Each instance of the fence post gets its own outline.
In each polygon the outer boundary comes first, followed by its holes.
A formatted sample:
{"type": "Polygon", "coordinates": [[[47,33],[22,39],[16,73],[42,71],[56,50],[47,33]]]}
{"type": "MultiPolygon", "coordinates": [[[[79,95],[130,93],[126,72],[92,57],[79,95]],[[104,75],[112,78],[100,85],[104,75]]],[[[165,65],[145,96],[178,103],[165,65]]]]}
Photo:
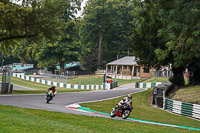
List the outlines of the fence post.
{"type": "Polygon", "coordinates": [[[165,89],[163,92],[163,109],[165,109],[165,89]]]}
{"type": "Polygon", "coordinates": [[[117,80],[116,81],[117,76],[117,71],[115,71],[115,83],[117,80]]]}

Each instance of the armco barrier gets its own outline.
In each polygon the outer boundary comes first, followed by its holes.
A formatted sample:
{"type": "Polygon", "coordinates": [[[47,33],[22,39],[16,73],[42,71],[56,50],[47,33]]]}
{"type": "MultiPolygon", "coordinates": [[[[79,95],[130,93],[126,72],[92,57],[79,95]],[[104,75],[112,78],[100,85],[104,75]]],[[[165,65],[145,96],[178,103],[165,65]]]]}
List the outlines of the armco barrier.
{"type": "Polygon", "coordinates": [[[200,119],[200,105],[188,103],[177,101],[169,99],[170,98],[165,98],[165,109],[171,112],[182,115],[191,117],[195,118],[200,119]]]}

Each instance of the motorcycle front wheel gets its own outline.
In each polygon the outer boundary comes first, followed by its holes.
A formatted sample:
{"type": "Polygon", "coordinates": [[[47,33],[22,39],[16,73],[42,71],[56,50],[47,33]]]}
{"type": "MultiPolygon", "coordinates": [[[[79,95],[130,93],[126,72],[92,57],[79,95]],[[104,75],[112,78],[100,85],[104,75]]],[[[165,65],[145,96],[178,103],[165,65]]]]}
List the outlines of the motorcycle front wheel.
{"type": "Polygon", "coordinates": [[[50,100],[51,102],[51,98],[49,96],[47,98],[46,96],[46,101],[48,104],[50,100]]]}
{"type": "Polygon", "coordinates": [[[122,118],[124,119],[128,118],[130,114],[130,110],[125,110],[122,114],[122,118]]]}
{"type": "Polygon", "coordinates": [[[113,109],[110,114],[111,117],[115,117],[116,115],[116,113],[114,109],[113,109]]]}

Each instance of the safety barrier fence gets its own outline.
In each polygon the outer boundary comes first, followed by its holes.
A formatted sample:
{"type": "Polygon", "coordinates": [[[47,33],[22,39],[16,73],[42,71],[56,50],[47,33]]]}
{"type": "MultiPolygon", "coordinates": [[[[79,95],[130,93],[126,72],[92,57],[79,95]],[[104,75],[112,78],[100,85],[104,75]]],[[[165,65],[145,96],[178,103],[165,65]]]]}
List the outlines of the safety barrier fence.
{"type": "Polygon", "coordinates": [[[195,118],[200,119],[200,105],[196,104],[187,103],[178,101],[172,100],[168,98],[166,98],[164,99],[165,105],[165,109],[171,112],[182,115],[191,117],[195,118]]]}
{"type": "Polygon", "coordinates": [[[69,84],[56,82],[44,80],[37,78],[29,76],[25,76],[27,75],[13,73],[13,76],[16,77],[26,80],[34,82],[43,84],[48,85],[54,85],[58,87],[66,88],[79,89],[105,89],[106,86],[104,84],[102,85],[85,85],[69,84]]]}
{"type": "Polygon", "coordinates": [[[144,83],[136,82],[135,88],[151,88],[155,87],[160,84],[165,83],[163,82],[156,82],[144,83]]]}
{"type": "MultiPolygon", "coordinates": [[[[178,101],[172,100],[163,96],[163,105],[164,109],[174,113],[178,114],[195,118],[200,119],[200,105],[196,104],[187,103],[178,101]]],[[[35,82],[47,85],[54,85],[58,87],[66,88],[81,89],[110,89],[110,84],[108,83],[104,83],[101,85],[81,85],[69,84],[61,83],[50,81],[40,79],[29,76],[21,75],[23,74],[18,74],[14,73],[13,76],[16,77],[34,82],[35,82]]],[[[135,82],[137,83],[133,84],[133,88],[152,88],[164,83],[165,82],[159,82],[143,83],[135,82]]],[[[117,82],[115,83],[114,81],[113,85],[113,89],[115,87],[117,87],[117,82]]]]}
{"type": "MultiPolygon", "coordinates": [[[[110,90],[110,83],[104,83],[101,85],[80,85],[72,84],[62,83],[50,81],[44,80],[37,78],[29,76],[27,76],[21,73],[13,73],[13,76],[16,77],[26,80],[39,83],[47,85],[54,85],[58,87],[66,88],[81,89],[103,89],[110,90]]],[[[133,88],[151,88],[163,83],[164,82],[157,82],[143,83],[135,82],[137,83],[133,84],[133,88]]],[[[116,81],[115,83],[115,80],[112,84],[112,88],[114,88],[118,86],[118,82],[116,81]]]]}

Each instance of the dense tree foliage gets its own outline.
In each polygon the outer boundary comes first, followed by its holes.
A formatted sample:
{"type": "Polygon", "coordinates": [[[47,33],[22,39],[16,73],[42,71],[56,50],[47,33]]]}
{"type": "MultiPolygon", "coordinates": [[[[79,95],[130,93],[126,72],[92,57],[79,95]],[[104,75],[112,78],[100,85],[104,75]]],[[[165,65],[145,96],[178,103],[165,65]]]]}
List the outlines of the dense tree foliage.
{"type": "Polygon", "coordinates": [[[40,1],[36,0],[25,0],[21,1],[15,0],[2,0],[0,3],[0,40],[1,50],[5,51],[9,54],[9,49],[13,47],[13,45],[18,45],[20,44],[22,40],[29,38],[37,40],[43,37],[50,40],[54,39],[54,35],[59,33],[63,27],[64,25],[64,21],[62,21],[62,17],[64,13],[66,7],[67,1],[65,0],[44,0],[40,1]]]}
{"type": "Polygon", "coordinates": [[[20,63],[20,59],[16,57],[12,56],[8,56],[4,54],[3,55],[0,51],[0,66],[4,65],[11,64],[14,62],[16,63],[20,63]]]}
{"type": "Polygon", "coordinates": [[[176,0],[172,1],[160,0],[146,0],[142,1],[138,0],[136,4],[133,14],[138,20],[132,22],[135,23],[135,29],[133,33],[134,41],[133,45],[134,49],[134,53],[140,58],[140,63],[154,67],[159,67],[171,63],[173,67],[172,72],[173,70],[174,77],[170,80],[175,84],[180,86],[184,84],[183,73],[186,67],[196,68],[198,67],[192,67],[192,64],[196,64],[198,66],[199,62],[194,63],[199,59],[200,41],[199,37],[200,33],[200,2],[191,0],[176,0]]]}
{"type": "Polygon", "coordinates": [[[98,67],[103,66],[108,62],[116,59],[117,55],[122,56],[126,50],[126,54],[127,56],[128,49],[132,49],[129,47],[130,41],[131,40],[129,37],[131,29],[131,24],[129,23],[132,18],[131,19],[130,11],[134,8],[130,7],[133,5],[127,0],[117,0],[113,1],[107,0],[89,0],[87,4],[88,4],[84,11],[82,34],[83,36],[83,43],[87,43],[90,48],[98,47],[97,61],[98,67]]]}
{"type": "Polygon", "coordinates": [[[79,56],[80,56],[81,46],[79,41],[79,37],[77,33],[79,33],[78,30],[78,28],[75,22],[71,21],[69,21],[65,31],[62,36],[59,36],[58,40],[53,43],[47,43],[47,42],[42,45],[41,46],[36,54],[36,59],[39,63],[39,66],[43,67],[46,66],[54,66],[58,64],[60,64],[60,66],[61,74],[64,70],[64,66],[66,62],[70,62],[77,61],[79,56]]]}
{"type": "MultiPolygon", "coordinates": [[[[65,62],[75,61],[78,60],[80,48],[80,39],[78,25],[78,21],[76,21],[75,14],[80,8],[80,0],[68,0],[70,1],[65,1],[63,4],[65,5],[63,10],[62,12],[62,16],[59,18],[63,24],[59,26],[55,25],[53,26],[58,26],[55,28],[60,28],[58,27],[62,26],[62,29],[60,29],[60,33],[56,32],[52,35],[53,39],[48,39],[44,36],[43,38],[41,35],[40,39],[34,40],[32,39],[34,38],[27,38],[27,39],[20,42],[20,45],[16,46],[13,52],[13,54],[14,54],[20,58],[22,62],[26,62],[31,60],[35,60],[38,61],[38,67],[50,67],[53,72],[54,70],[56,65],[60,64],[61,68],[61,74],[64,70],[64,66],[65,62]]],[[[53,9],[48,9],[51,10],[53,9]]],[[[52,20],[47,20],[50,21],[52,20]]]]}
{"type": "Polygon", "coordinates": [[[36,0],[23,0],[22,4],[17,4],[8,0],[2,0],[0,3],[0,49],[5,51],[10,52],[10,48],[14,48],[13,54],[17,56],[24,62],[37,60],[40,67],[50,66],[54,69],[56,64],[60,64],[61,72],[63,72],[65,63],[68,62],[78,60],[90,70],[96,70],[97,67],[102,67],[108,62],[115,60],[118,54],[119,58],[123,56],[128,55],[128,51],[139,58],[138,63],[148,67],[159,68],[167,65],[172,64],[172,69],[174,76],[171,80],[174,84],[180,86],[184,85],[183,71],[187,68],[194,72],[194,80],[200,81],[199,71],[200,73],[200,2],[196,0],[172,0],[174,1],[159,0],[88,0],[83,13],[83,18],[77,19],[74,15],[80,8],[80,4],[81,0],[44,0],[40,1],[36,0]]]}

